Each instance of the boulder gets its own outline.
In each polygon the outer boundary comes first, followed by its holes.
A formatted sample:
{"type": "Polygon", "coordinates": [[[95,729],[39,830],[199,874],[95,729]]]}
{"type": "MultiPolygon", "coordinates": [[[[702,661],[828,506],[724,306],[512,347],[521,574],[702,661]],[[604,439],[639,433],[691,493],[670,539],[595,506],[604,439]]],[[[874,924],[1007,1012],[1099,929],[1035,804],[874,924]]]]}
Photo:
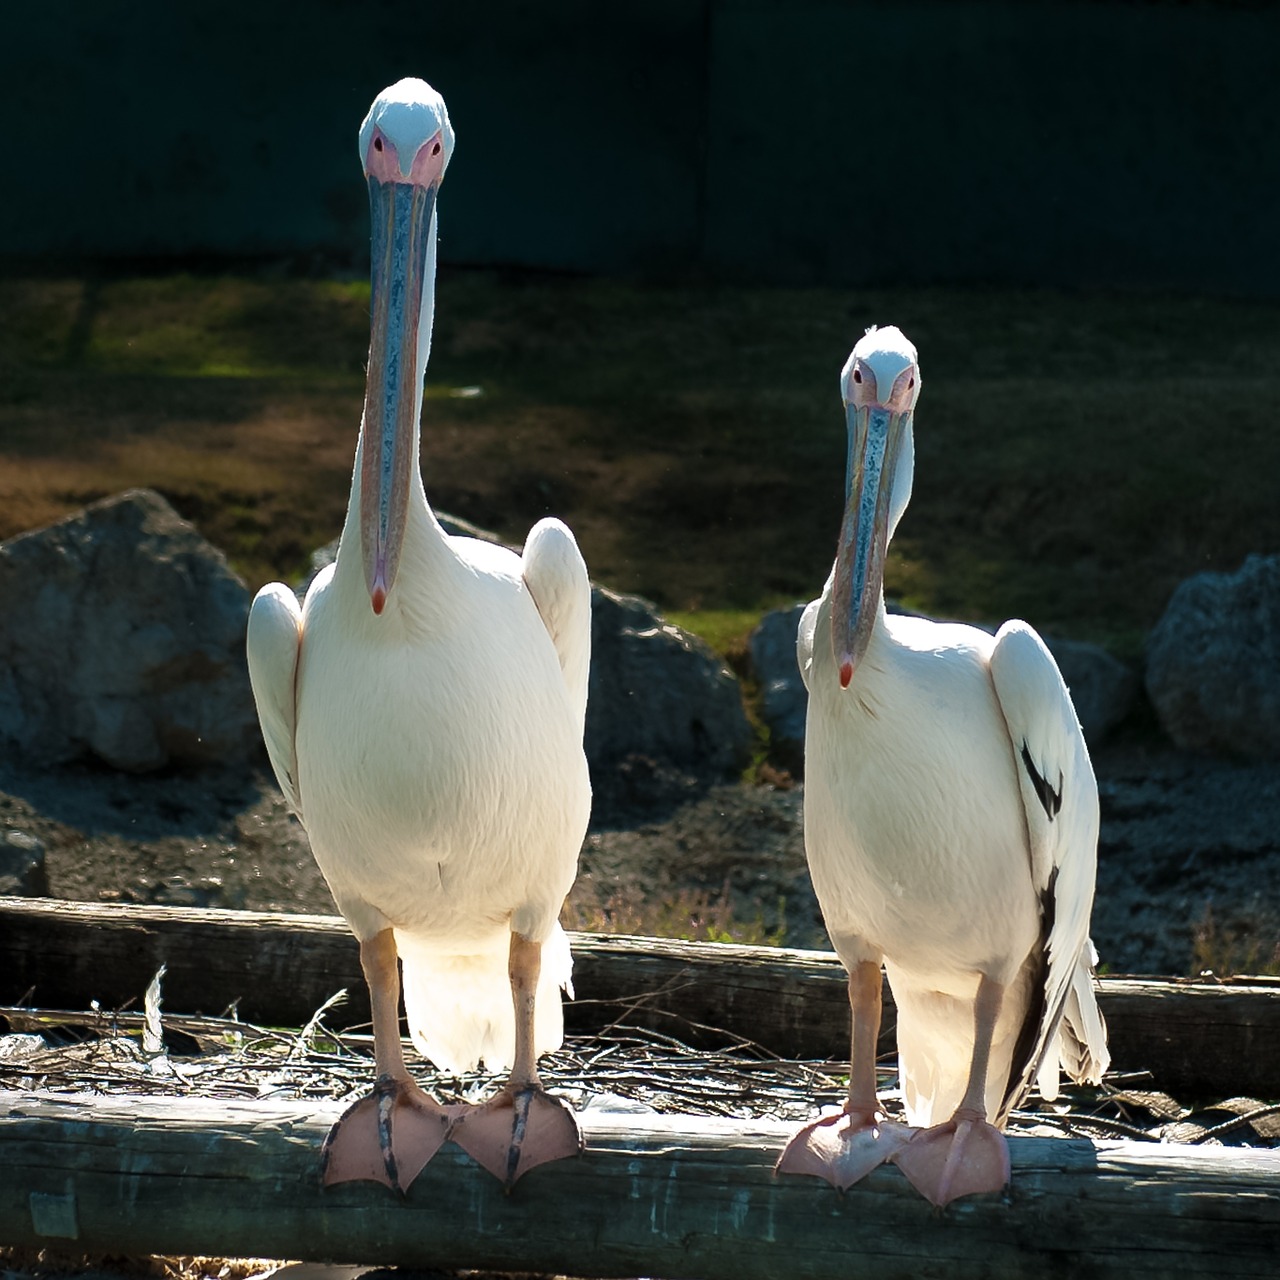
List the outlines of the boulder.
{"type": "Polygon", "coordinates": [[[738,681],[724,662],[700,639],[664,621],[650,603],[638,597],[618,595],[596,586],[592,597],[592,658],[586,724],[586,751],[600,802],[624,804],[624,797],[611,791],[611,775],[621,772],[634,803],[643,804],[647,793],[694,790],[733,778],[748,762],[754,737],[743,708],[738,681]]]}
{"type": "MultiPolygon", "coordinates": [[[[771,736],[771,756],[794,773],[802,772],[807,695],[795,657],[797,628],[805,606],[799,603],[791,608],[772,611],[764,616],[749,640],[750,661],[762,688],[762,714],[771,736]]],[[[1067,684],[1087,742],[1095,747],[1132,709],[1137,683],[1135,673],[1097,645],[1045,636],[1045,640],[1067,684]]],[[[889,613],[922,616],[888,601],[889,613]]]]}
{"type": "Polygon", "coordinates": [[[222,764],[250,758],[259,750],[259,736],[243,652],[249,595],[224,558],[155,492],[136,490],[104,500],[53,526],[0,543],[0,751],[26,765],[49,766],[90,756],[121,770],[148,771],[172,765],[222,764]]]}
{"type": "Polygon", "coordinates": [[[1162,725],[1175,744],[1181,748],[1259,758],[1280,757],[1280,556],[1250,555],[1237,573],[1203,572],[1180,583],[1147,643],[1146,689],[1162,725]]]}
{"type": "Polygon", "coordinates": [[[777,762],[798,775],[802,772],[808,695],[799,670],[796,657],[797,630],[805,605],[798,604],[790,608],[771,611],[765,615],[749,639],[749,654],[752,667],[761,686],[763,719],[770,732],[770,754],[777,762]]]}
{"type": "Polygon", "coordinates": [[[35,896],[47,896],[49,892],[44,845],[39,839],[23,831],[0,828],[0,895],[35,896]]]}

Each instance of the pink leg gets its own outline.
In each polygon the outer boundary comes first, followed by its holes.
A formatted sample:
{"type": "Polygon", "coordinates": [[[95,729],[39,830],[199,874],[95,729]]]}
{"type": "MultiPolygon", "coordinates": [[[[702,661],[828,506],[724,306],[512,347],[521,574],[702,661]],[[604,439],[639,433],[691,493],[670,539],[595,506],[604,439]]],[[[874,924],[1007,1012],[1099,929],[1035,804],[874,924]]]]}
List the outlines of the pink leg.
{"type": "Polygon", "coordinates": [[[572,1112],[563,1101],[545,1092],[538,1076],[534,1046],[535,997],[541,966],[541,945],[512,932],[508,967],[515,1010],[515,1061],[507,1083],[495,1097],[462,1112],[450,1136],[509,1190],[520,1177],[538,1165],[580,1153],[584,1143],[572,1112]]]}
{"type": "Polygon", "coordinates": [[[404,1193],[449,1135],[454,1113],[431,1099],[413,1082],[405,1065],[399,1032],[399,984],[398,959],[392,931],[388,929],[361,943],[361,961],[371,998],[377,1079],[373,1092],[350,1107],[329,1131],[322,1153],[322,1176],[325,1186],[347,1181],[375,1180],[404,1193]]]}
{"type": "Polygon", "coordinates": [[[878,961],[859,963],[850,974],[848,988],[852,1014],[851,1066],[848,1097],[843,1112],[817,1121],[801,1129],[789,1143],[776,1165],[776,1173],[807,1174],[824,1178],[842,1192],[892,1156],[909,1140],[911,1130],[884,1119],[876,1095],[876,1049],[882,1012],[881,971],[878,961]]]}
{"type": "Polygon", "coordinates": [[[969,1078],[964,1097],[950,1120],[917,1133],[894,1159],[913,1186],[935,1205],[942,1206],[961,1196],[1001,1191],[1010,1179],[1009,1149],[1003,1135],[986,1120],[985,1096],[991,1044],[1004,993],[1003,986],[981,976],[975,1003],[975,1038],[969,1078]]]}

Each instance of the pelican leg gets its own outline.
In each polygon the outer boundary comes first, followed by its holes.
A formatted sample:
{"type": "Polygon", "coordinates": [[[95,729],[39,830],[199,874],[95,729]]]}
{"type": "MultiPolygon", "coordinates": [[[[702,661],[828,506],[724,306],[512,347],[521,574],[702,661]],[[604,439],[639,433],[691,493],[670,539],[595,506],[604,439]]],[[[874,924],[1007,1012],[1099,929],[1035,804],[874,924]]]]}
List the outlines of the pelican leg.
{"type": "Polygon", "coordinates": [[[876,1094],[876,1050],[882,1011],[881,967],[878,961],[864,961],[850,971],[848,987],[852,1016],[851,1065],[848,1096],[843,1111],[804,1126],[789,1142],[777,1164],[775,1173],[806,1174],[824,1178],[842,1192],[899,1151],[910,1139],[911,1130],[884,1118],[876,1094]]]}
{"type": "Polygon", "coordinates": [[[322,1152],[322,1181],[327,1186],[346,1181],[369,1180],[380,1182],[403,1194],[449,1136],[455,1113],[431,1099],[412,1080],[405,1065],[399,1031],[400,981],[393,932],[388,928],[361,944],[361,961],[371,998],[377,1079],[372,1092],[352,1105],[337,1121],[326,1138],[322,1152]]]}
{"type": "Polygon", "coordinates": [[[935,1205],[942,1206],[961,1196],[1001,1191],[1010,1179],[1010,1157],[1005,1137],[986,1120],[985,1096],[991,1044],[1005,989],[983,975],[980,979],[975,1004],[975,1038],[970,1074],[963,1099],[950,1120],[916,1133],[894,1160],[914,1187],[935,1205]]]}
{"type": "Polygon", "coordinates": [[[522,1175],[538,1165],[581,1153],[583,1140],[569,1105],[544,1090],[537,1071],[534,1044],[535,997],[541,966],[541,945],[512,932],[510,948],[509,973],[515,1010],[515,1061],[507,1083],[495,1096],[461,1114],[451,1135],[454,1141],[510,1189],[522,1175]]]}

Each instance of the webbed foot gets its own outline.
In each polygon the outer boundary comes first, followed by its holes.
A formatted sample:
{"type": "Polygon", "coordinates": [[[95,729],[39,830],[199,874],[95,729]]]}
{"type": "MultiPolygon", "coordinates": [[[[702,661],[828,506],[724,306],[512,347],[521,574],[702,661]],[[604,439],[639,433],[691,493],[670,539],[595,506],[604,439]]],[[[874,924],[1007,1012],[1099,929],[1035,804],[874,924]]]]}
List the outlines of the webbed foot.
{"type": "Polygon", "coordinates": [[[322,1148],[321,1167],[323,1185],[328,1186],[347,1181],[368,1180],[379,1182],[403,1194],[449,1137],[458,1109],[445,1107],[431,1099],[413,1081],[386,1075],[379,1077],[372,1092],[352,1105],[333,1125],[322,1148]]]}
{"type": "Polygon", "coordinates": [[[579,1154],[585,1145],[572,1111],[564,1101],[549,1094],[537,1084],[517,1089],[507,1087],[492,1098],[460,1113],[450,1137],[482,1166],[500,1180],[508,1191],[523,1174],[541,1164],[579,1154]]]}
{"type": "Polygon", "coordinates": [[[1001,1191],[1010,1180],[1010,1159],[1008,1146],[1003,1134],[987,1121],[983,1113],[962,1108],[957,1110],[951,1120],[916,1133],[909,1143],[894,1157],[895,1162],[914,1187],[933,1204],[942,1206],[959,1197],[1001,1191]]]}
{"type": "Polygon", "coordinates": [[[786,1147],[775,1168],[775,1173],[804,1174],[823,1178],[842,1192],[864,1177],[880,1164],[891,1159],[910,1142],[914,1131],[898,1123],[886,1120],[879,1111],[847,1107],[840,1113],[823,1118],[800,1129],[786,1147]]]}

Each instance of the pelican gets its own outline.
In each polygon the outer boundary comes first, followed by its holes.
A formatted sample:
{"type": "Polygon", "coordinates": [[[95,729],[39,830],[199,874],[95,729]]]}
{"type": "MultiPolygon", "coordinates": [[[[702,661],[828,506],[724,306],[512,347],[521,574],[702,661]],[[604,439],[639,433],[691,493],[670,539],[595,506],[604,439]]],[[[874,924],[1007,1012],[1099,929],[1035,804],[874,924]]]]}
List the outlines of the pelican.
{"type": "Polygon", "coordinates": [[[1009,1179],[1009,1154],[1001,1128],[1037,1077],[1043,1096],[1056,1097],[1061,1067],[1076,1081],[1098,1082],[1110,1059],[1092,984],[1093,949],[1088,934],[1094,888],[1099,811],[1095,778],[1074,710],[1056,664],[1036,632],[1022,621],[1007,622],[994,637],[973,627],[885,615],[883,577],[887,545],[910,497],[913,473],[913,415],[922,382],[915,348],[897,328],[871,329],[855,346],[840,377],[848,431],[847,500],[834,567],[820,598],[807,605],[798,628],[797,657],[809,691],[806,749],[805,840],[810,869],[832,942],[849,974],[852,1040],[848,1098],[842,1112],[806,1126],[787,1144],[778,1171],[819,1175],[843,1190],[886,1159],[894,1160],[918,1191],[938,1206],[963,1195],[1000,1190],[1009,1179]],[[883,963],[896,1001],[900,1075],[909,1127],[887,1122],[877,1100],[875,1066],[883,963]]]}
{"type": "Polygon", "coordinates": [[[534,525],[521,556],[471,538],[446,536],[428,504],[420,472],[419,421],[433,319],[438,192],[455,143],[442,96],[420,79],[404,79],[377,96],[358,134],[372,215],[371,337],[364,408],[347,513],[336,561],[316,578],[301,609],[287,586],[268,584],[253,602],[248,629],[248,660],[261,726],[278,783],[304,826],[335,901],[357,938],[372,1008],[377,1085],[338,1121],[325,1142],[325,1184],[368,1178],[404,1192],[442,1143],[451,1137],[508,1186],[533,1166],[580,1151],[581,1137],[570,1109],[542,1089],[535,1060],[562,1042],[561,987],[568,987],[572,959],[557,916],[574,878],[591,802],[582,743],[590,647],[590,590],[586,568],[570,530],[553,518],[534,525]],[[509,1066],[509,1080],[498,1095],[475,1107],[441,1106],[410,1078],[400,1045],[400,961],[409,1030],[418,1049],[445,1071],[509,1066]]]}

